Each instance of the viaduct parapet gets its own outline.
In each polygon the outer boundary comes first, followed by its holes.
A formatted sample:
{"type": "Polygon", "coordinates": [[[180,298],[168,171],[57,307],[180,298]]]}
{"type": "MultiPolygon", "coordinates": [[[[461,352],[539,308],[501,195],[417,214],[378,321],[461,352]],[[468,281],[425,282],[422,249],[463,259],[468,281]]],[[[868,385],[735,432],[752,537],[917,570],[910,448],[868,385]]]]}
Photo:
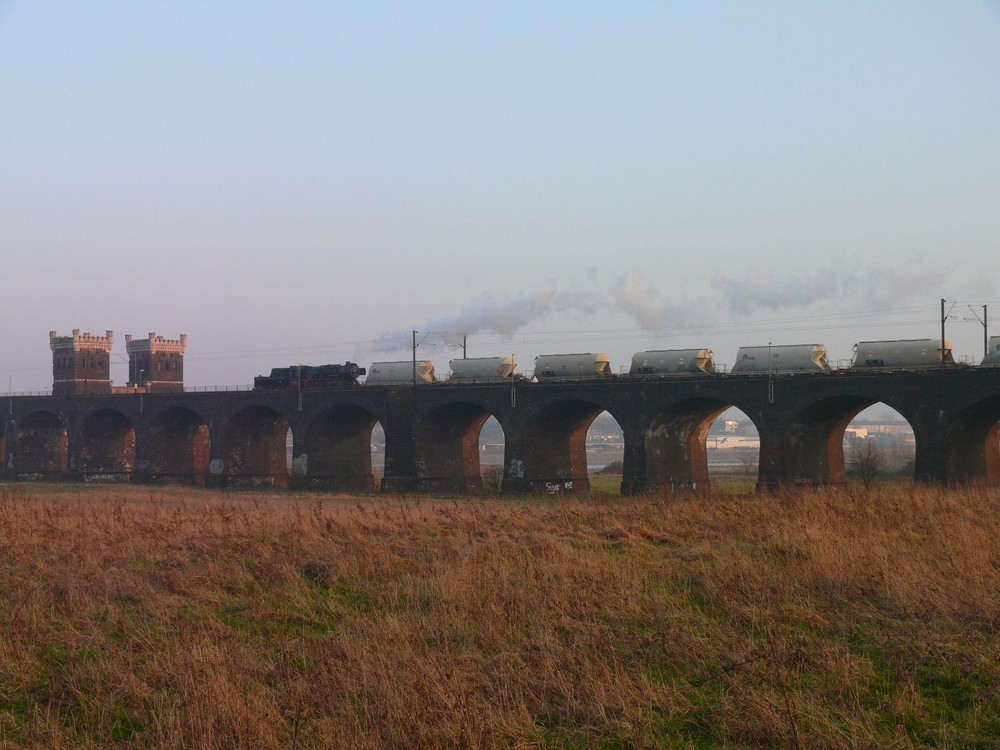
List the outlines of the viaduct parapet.
{"type": "MultiPolygon", "coordinates": [[[[863,409],[880,402],[898,411],[911,425],[916,440],[915,480],[953,485],[1000,484],[1000,368],[955,367],[942,370],[648,377],[615,377],[586,381],[336,387],[282,391],[144,392],[11,397],[0,401],[2,477],[12,480],[72,479],[314,487],[348,491],[463,492],[480,490],[479,431],[488,418],[495,417],[505,433],[503,492],[589,492],[585,444],[588,426],[604,410],[615,418],[624,432],[623,493],[658,492],[680,487],[703,487],[708,481],[706,435],[711,422],[727,408],[738,407],[752,420],[760,435],[758,488],[844,483],[843,435],[848,422],[863,409]],[[379,423],[385,433],[385,471],[378,488],[372,468],[372,430],[379,423]]],[[[107,350],[96,347],[87,356],[104,356],[107,350]]]]}

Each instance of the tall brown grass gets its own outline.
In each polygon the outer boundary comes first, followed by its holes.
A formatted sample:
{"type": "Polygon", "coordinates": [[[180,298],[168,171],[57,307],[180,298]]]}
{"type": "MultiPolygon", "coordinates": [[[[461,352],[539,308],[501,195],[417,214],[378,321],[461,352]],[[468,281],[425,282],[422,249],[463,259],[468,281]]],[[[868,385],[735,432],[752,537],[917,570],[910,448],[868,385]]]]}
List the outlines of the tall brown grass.
{"type": "Polygon", "coordinates": [[[931,488],[882,488],[732,497],[444,500],[212,492],[178,488],[6,485],[0,496],[0,747],[700,747],[1000,747],[1000,701],[1000,494],[991,490],[949,491],[931,488]]]}

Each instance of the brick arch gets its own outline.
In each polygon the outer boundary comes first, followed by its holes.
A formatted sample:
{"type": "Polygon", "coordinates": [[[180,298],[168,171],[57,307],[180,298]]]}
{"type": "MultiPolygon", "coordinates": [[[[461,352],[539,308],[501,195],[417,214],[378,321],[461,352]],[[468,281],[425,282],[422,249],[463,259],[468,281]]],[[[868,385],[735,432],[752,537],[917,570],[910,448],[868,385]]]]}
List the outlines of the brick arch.
{"type": "Polygon", "coordinates": [[[297,456],[296,461],[303,460],[305,464],[305,474],[309,485],[314,487],[342,491],[371,491],[376,487],[372,467],[372,432],[378,422],[377,415],[358,405],[340,404],[320,412],[309,426],[306,433],[304,458],[297,456]]]}
{"type": "Polygon", "coordinates": [[[166,409],[151,420],[146,432],[143,446],[141,468],[144,478],[155,481],[203,484],[209,470],[210,452],[210,439],[208,426],[205,419],[191,409],[178,406],[166,409]]]}
{"type": "Polygon", "coordinates": [[[15,434],[17,448],[15,452],[12,467],[15,478],[28,478],[51,479],[62,478],[68,470],[68,430],[63,421],[55,414],[49,411],[40,410],[32,412],[19,421],[15,434]]]}
{"type": "Polygon", "coordinates": [[[1000,396],[977,402],[963,410],[949,425],[945,434],[945,470],[948,483],[955,485],[985,484],[992,486],[1000,486],[1000,396]]]}
{"type": "MultiPolygon", "coordinates": [[[[740,409],[753,422],[750,411],[724,399],[713,397],[701,397],[687,399],[668,404],[657,410],[644,430],[643,443],[646,471],[645,483],[647,488],[670,487],[688,487],[694,489],[710,486],[708,465],[707,444],[708,432],[712,424],[722,413],[731,408],[740,409]]],[[[764,435],[756,424],[763,440],[764,435]]]]}
{"type": "Polygon", "coordinates": [[[534,492],[568,492],[585,496],[590,490],[586,452],[586,438],[589,427],[597,416],[606,411],[621,424],[621,420],[605,406],[592,401],[577,399],[564,399],[549,404],[540,409],[526,422],[523,433],[524,476],[519,478],[519,484],[534,492]]]}
{"type": "Polygon", "coordinates": [[[857,415],[869,407],[881,403],[893,409],[912,425],[913,421],[899,406],[868,394],[856,393],[840,395],[816,401],[795,413],[787,423],[784,436],[784,452],[783,483],[797,485],[836,485],[846,483],[845,459],[843,445],[846,428],[857,415]]]}
{"type": "Polygon", "coordinates": [[[282,414],[268,407],[258,405],[244,408],[232,416],[226,423],[222,431],[221,450],[226,485],[242,485],[287,487],[289,483],[289,470],[287,456],[287,435],[291,425],[282,414]]]}
{"type": "Polygon", "coordinates": [[[498,417],[491,410],[477,403],[465,401],[458,401],[439,406],[417,417],[414,428],[414,445],[418,488],[425,491],[440,492],[483,492],[483,485],[480,460],[479,437],[483,426],[492,417],[498,417]]]}
{"type": "Polygon", "coordinates": [[[88,415],[81,425],[77,469],[84,478],[90,480],[121,481],[130,481],[135,464],[136,450],[135,429],[127,417],[116,409],[104,408],[95,411],[88,415]]]}

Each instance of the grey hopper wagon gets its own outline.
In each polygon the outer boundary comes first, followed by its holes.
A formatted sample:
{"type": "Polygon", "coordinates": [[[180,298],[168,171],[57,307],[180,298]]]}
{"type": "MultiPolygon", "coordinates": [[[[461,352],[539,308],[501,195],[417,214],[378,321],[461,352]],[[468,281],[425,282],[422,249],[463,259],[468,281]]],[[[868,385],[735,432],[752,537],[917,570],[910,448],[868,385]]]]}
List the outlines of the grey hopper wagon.
{"type": "Polygon", "coordinates": [[[1000,336],[994,336],[989,339],[988,351],[981,363],[984,366],[1000,366],[1000,336]]]}
{"type": "Polygon", "coordinates": [[[915,339],[859,342],[855,346],[855,357],[852,367],[856,369],[876,369],[891,368],[914,369],[940,367],[943,363],[954,364],[951,342],[945,340],[943,353],[940,339],[915,339]]]}
{"type": "Polygon", "coordinates": [[[730,371],[734,373],[755,373],[766,372],[777,373],[829,371],[831,368],[827,360],[825,346],[821,344],[798,344],[743,347],[739,349],[736,362],[730,371]]]}
{"type": "Polygon", "coordinates": [[[639,375],[696,374],[702,373],[707,374],[714,372],[713,355],[712,351],[706,348],[694,349],[654,350],[639,352],[633,355],[629,372],[630,375],[639,375]]]}
{"type": "Polygon", "coordinates": [[[461,382],[479,382],[502,381],[508,380],[513,377],[517,364],[513,357],[502,357],[467,358],[451,360],[449,364],[451,371],[450,381],[461,382]]]}
{"type": "Polygon", "coordinates": [[[583,379],[607,377],[611,376],[610,360],[606,354],[585,353],[577,354],[542,355],[535,358],[534,378],[539,381],[555,379],[583,379]]]}
{"type": "MultiPolygon", "coordinates": [[[[375,362],[370,366],[365,385],[405,385],[414,383],[414,361],[375,362]]],[[[416,384],[436,382],[436,378],[433,363],[428,360],[416,360],[416,384]]]]}

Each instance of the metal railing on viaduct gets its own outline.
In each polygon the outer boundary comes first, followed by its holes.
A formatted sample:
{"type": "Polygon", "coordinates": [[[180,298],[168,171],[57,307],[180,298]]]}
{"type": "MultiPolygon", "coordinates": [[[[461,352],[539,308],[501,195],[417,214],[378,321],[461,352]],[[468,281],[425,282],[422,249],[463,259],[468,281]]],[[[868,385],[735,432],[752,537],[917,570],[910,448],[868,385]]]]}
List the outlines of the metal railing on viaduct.
{"type": "Polygon", "coordinates": [[[14,396],[3,399],[2,477],[8,479],[167,481],[224,486],[253,483],[357,491],[376,490],[372,465],[371,431],[378,422],[385,432],[384,491],[468,492],[481,489],[478,432],[489,417],[495,417],[505,433],[503,492],[520,492],[559,488],[580,493],[589,491],[585,443],[588,427],[596,416],[607,410],[624,432],[623,493],[632,493],[678,485],[697,486],[708,482],[706,435],[713,420],[730,406],[740,409],[753,421],[760,435],[758,487],[837,484],[845,481],[843,437],[846,426],[863,408],[881,402],[898,411],[911,425],[916,441],[915,480],[951,484],[1000,484],[1000,368],[953,367],[946,370],[690,376],[505,384],[432,384],[392,387],[356,386],[295,391],[247,391],[68,396],[14,396]],[[292,430],[292,458],[289,466],[286,438],[292,430]]]}

